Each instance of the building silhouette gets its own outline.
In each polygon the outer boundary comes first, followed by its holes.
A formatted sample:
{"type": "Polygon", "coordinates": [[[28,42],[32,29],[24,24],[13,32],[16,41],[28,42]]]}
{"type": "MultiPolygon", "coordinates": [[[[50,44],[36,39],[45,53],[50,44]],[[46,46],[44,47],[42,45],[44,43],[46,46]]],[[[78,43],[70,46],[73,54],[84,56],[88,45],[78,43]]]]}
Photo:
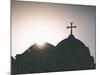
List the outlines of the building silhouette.
{"type": "Polygon", "coordinates": [[[85,66],[83,67],[85,68],[82,67],[83,69],[86,68],[93,68],[94,64],[94,60],[93,56],[90,55],[90,52],[88,47],[86,47],[84,43],[83,43],[79,40],[75,38],[73,34],[70,34],[67,39],[62,40],[56,47],[60,54],[57,55],[60,55],[62,58],[59,59],[63,65],[70,66],[74,68],[74,65],[76,67],[77,66],[78,67],[79,65],[79,69],[81,66],[85,66]]]}
{"type": "Polygon", "coordinates": [[[56,47],[46,42],[45,41],[45,46],[41,48],[36,44],[35,44],[30,47],[22,54],[18,54],[17,53],[16,58],[13,63],[13,59],[12,61],[12,69],[14,69],[12,73],[15,74],[24,74],[31,73],[48,72],[63,71],[76,70],[80,70],[91,69],[95,69],[95,65],[93,56],[91,56],[89,49],[83,42],[78,39],[73,35],[72,28],[76,28],[76,26],[72,26],[73,23],[71,21],[71,26],[66,27],[69,28],[71,28],[71,32],[69,36],[57,44],[56,47]]]}

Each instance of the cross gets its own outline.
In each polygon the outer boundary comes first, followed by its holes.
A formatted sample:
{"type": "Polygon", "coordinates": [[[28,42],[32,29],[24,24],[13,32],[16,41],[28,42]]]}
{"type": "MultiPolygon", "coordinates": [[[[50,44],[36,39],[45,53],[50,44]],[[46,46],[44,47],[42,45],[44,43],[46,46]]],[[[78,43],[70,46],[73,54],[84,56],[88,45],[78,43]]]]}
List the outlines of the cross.
{"type": "Polygon", "coordinates": [[[67,30],[69,28],[71,28],[71,35],[72,33],[72,28],[76,28],[78,26],[72,26],[73,24],[73,22],[69,23],[71,24],[71,26],[67,26],[67,30]]]}

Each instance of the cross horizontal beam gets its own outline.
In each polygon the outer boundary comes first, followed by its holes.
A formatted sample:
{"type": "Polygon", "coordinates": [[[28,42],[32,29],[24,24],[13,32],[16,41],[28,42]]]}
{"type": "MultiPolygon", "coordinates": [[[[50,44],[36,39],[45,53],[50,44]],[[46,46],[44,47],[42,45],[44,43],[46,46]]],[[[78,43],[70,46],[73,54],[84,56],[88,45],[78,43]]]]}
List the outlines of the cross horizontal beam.
{"type": "Polygon", "coordinates": [[[76,28],[78,26],[71,26],[73,27],[67,26],[67,30],[69,28],[76,28]]]}

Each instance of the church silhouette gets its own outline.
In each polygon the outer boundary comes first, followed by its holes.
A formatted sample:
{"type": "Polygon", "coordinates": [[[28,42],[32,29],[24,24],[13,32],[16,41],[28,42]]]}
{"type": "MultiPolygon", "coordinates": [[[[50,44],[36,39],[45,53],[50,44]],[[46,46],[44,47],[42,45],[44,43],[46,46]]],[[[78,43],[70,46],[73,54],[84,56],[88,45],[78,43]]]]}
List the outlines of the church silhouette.
{"type": "Polygon", "coordinates": [[[71,21],[71,26],[68,26],[66,27],[71,29],[70,34],[67,38],[63,40],[55,46],[52,45],[46,42],[45,41],[45,46],[41,48],[39,48],[37,44],[35,44],[31,46],[22,54],[18,54],[17,53],[16,58],[15,60],[12,56],[11,59],[11,71],[12,75],[17,74],[24,74],[33,73],[48,72],[63,71],[80,70],[95,69],[96,67],[95,65],[93,56],[91,56],[89,49],[83,42],[78,39],[73,35],[72,28],[76,28],[77,27],[72,25],[74,24],[71,21]]]}

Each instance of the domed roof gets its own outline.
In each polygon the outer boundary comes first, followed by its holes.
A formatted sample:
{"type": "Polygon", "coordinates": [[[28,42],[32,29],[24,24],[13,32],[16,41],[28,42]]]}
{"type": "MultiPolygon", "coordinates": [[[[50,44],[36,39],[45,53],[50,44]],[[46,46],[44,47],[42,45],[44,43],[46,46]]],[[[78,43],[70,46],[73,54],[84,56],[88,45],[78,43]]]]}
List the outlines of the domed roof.
{"type": "Polygon", "coordinates": [[[31,50],[35,50],[33,49],[38,50],[43,50],[53,48],[54,48],[56,47],[51,44],[46,42],[45,41],[42,45],[37,43],[36,43],[29,48],[31,50]]]}
{"type": "Polygon", "coordinates": [[[43,45],[41,45],[37,43],[34,44],[27,49],[23,54],[24,55],[28,55],[32,54],[33,55],[37,55],[45,53],[48,53],[49,51],[49,53],[53,51],[54,51],[55,47],[54,45],[53,47],[53,45],[46,42],[44,42],[43,45]]]}
{"type": "Polygon", "coordinates": [[[61,62],[63,61],[66,65],[67,62],[67,65],[76,65],[76,64],[80,65],[81,63],[81,65],[93,63],[94,59],[91,57],[89,49],[86,45],[85,47],[85,44],[79,40],[75,38],[73,34],[70,34],[67,39],[62,40],[59,44],[58,42],[58,45],[56,47],[59,53],[60,57],[58,58],[62,58],[59,60],[63,60],[61,62]]]}
{"type": "Polygon", "coordinates": [[[79,40],[75,38],[73,34],[70,34],[67,39],[62,40],[59,44],[58,42],[58,45],[55,47],[58,47],[59,49],[59,47],[63,49],[68,49],[73,50],[73,49],[86,47],[83,42],[82,42],[79,40]]]}

